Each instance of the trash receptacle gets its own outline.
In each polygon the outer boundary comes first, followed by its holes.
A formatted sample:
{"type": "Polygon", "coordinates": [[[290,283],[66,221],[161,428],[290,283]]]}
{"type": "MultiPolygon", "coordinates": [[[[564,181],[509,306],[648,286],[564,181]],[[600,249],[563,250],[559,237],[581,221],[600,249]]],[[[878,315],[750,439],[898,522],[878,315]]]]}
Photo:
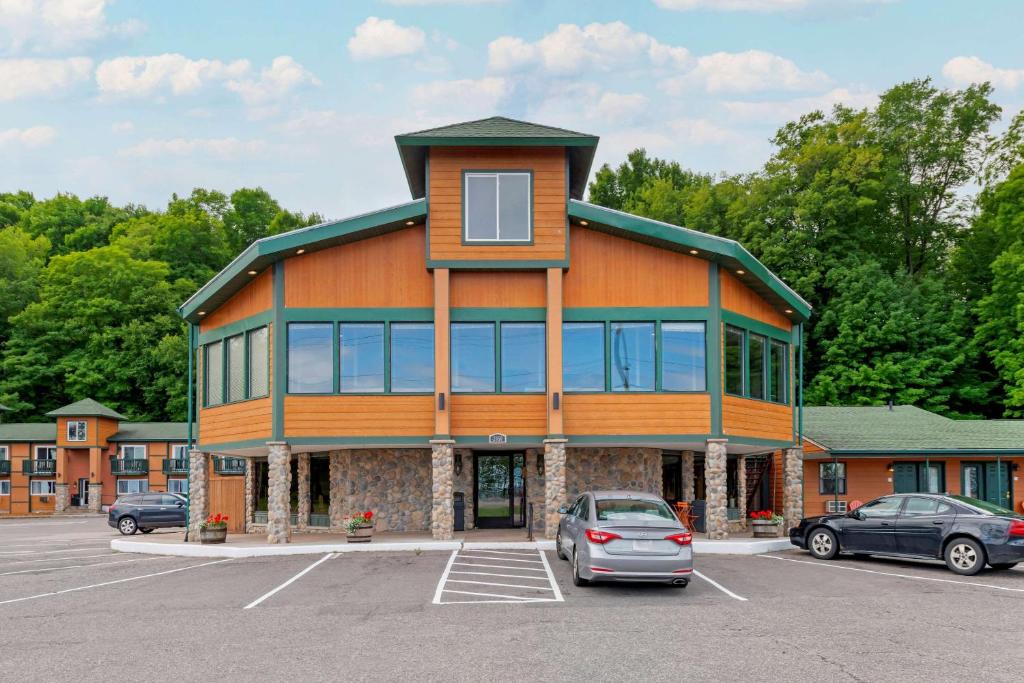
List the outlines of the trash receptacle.
{"type": "Polygon", "coordinates": [[[465,531],[465,509],[464,492],[454,492],[454,531],[465,531]]]}
{"type": "Polygon", "coordinates": [[[691,513],[693,517],[693,530],[702,533],[706,533],[706,501],[696,500],[691,504],[691,513]]]}

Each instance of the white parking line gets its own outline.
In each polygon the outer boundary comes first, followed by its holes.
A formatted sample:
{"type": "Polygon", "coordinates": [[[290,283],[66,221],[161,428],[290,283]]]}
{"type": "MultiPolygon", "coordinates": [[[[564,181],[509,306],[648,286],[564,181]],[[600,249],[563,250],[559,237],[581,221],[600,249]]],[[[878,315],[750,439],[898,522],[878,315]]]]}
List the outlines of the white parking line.
{"type": "Polygon", "coordinates": [[[486,572],[471,572],[452,570],[450,574],[461,574],[485,576],[491,576],[509,578],[514,578],[527,580],[548,581],[547,576],[524,576],[513,574],[509,574],[486,572]]]}
{"type": "Polygon", "coordinates": [[[1024,588],[1016,588],[969,581],[910,575],[892,572],[887,572],[815,561],[799,560],[792,558],[786,558],[769,555],[758,555],[763,558],[805,564],[825,568],[846,570],[916,580],[955,584],[959,585],[985,588],[1010,592],[1017,592],[1024,593],[1024,588]]]}
{"type": "Polygon", "coordinates": [[[532,556],[532,552],[528,551],[521,551],[517,552],[513,551],[503,551],[473,548],[468,552],[506,555],[521,556],[532,556]]]}
{"type": "Polygon", "coordinates": [[[505,583],[480,581],[460,579],[453,579],[449,577],[446,583],[461,583],[481,585],[498,586],[506,587],[523,588],[534,590],[552,591],[552,589],[547,587],[532,585],[513,584],[505,583]]]}
{"type": "Polygon", "coordinates": [[[105,547],[100,545],[100,546],[85,548],[71,548],[37,551],[16,551],[0,552],[0,555],[19,555],[49,554],[67,552],[85,552],[94,551],[99,547],[105,547]]]}
{"type": "Polygon", "coordinates": [[[455,564],[466,566],[503,569],[511,569],[521,571],[526,571],[545,572],[545,569],[536,568],[501,565],[485,564],[457,562],[455,564]]]}
{"type": "Polygon", "coordinates": [[[0,522],[0,530],[8,528],[19,527],[32,527],[55,526],[77,525],[89,523],[89,520],[82,520],[78,521],[45,522],[12,523],[0,522]]]}
{"type": "Polygon", "coordinates": [[[538,560],[512,559],[507,557],[495,558],[484,556],[462,554],[460,557],[468,559],[479,559],[493,561],[508,561],[526,563],[541,564],[543,563],[538,560]]]}
{"type": "MultiPolygon", "coordinates": [[[[546,602],[551,600],[546,598],[532,598],[492,593],[486,593],[463,591],[446,589],[442,592],[448,593],[488,597],[496,597],[504,599],[503,601],[511,600],[521,602],[546,602]]],[[[487,600],[477,601],[475,602],[486,603],[492,602],[487,600]]]]}
{"type": "Polygon", "coordinates": [[[483,557],[472,554],[463,554],[463,550],[455,550],[450,556],[435,590],[432,604],[457,604],[563,602],[564,600],[544,553],[540,551],[519,553],[471,550],[470,553],[485,552],[502,553],[497,557],[483,557]],[[494,581],[492,577],[506,578],[547,583],[528,584],[494,581]],[[492,562],[519,562],[519,565],[495,564],[483,564],[476,562],[463,562],[463,558],[474,560],[488,560],[492,562]],[[533,592],[525,595],[516,595],[509,592],[492,592],[493,589],[519,589],[533,592]],[[488,599],[472,600],[447,600],[448,595],[470,596],[488,599]],[[475,591],[461,590],[455,587],[464,585],[487,587],[475,591]],[[515,574],[489,571],[495,569],[512,570],[515,574]],[[523,565],[527,563],[544,565],[542,569],[523,565]],[[473,567],[481,570],[454,569],[455,567],[473,567]],[[525,559],[512,559],[507,555],[519,555],[525,559]],[[538,596],[538,591],[552,594],[538,596]],[[531,575],[526,572],[541,573],[531,575]]]}
{"type": "Polygon", "coordinates": [[[19,560],[5,561],[0,564],[0,569],[13,565],[29,563],[33,563],[54,562],[71,560],[78,561],[84,559],[113,556],[117,553],[107,552],[107,553],[87,556],[64,557],[56,558],[43,558],[23,560],[19,560]]]}
{"type": "Polygon", "coordinates": [[[0,573],[0,576],[6,576],[20,574],[49,572],[109,565],[145,561],[157,559],[167,559],[167,557],[148,557],[144,558],[140,558],[107,562],[95,563],[48,568],[33,568],[0,573]]]}
{"type": "Polygon", "coordinates": [[[258,605],[262,602],[293,583],[319,565],[328,560],[335,557],[335,553],[329,553],[298,573],[277,587],[245,606],[243,609],[248,610],[258,605]]]}
{"type": "Polygon", "coordinates": [[[696,570],[692,570],[694,575],[709,583],[720,591],[733,598],[740,601],[748,601],[748,599],[733,592],[696,570]]]}

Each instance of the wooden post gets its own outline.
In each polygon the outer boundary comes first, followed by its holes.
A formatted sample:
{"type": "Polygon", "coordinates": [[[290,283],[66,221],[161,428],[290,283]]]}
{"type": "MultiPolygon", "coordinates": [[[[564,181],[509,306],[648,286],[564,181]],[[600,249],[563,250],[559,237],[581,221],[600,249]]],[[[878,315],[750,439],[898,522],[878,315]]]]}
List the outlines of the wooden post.
{"type": "Polygon", "coordinates": [[[562,268],[547,268],[547,311],[546,315],[547,381],[547,417],[549,437],[560,437],[564,432],[562,405],[563,398],[562,337],[562,268]]]}
{"type": "Polygon", "coordinates": [[[447,437],[450,433],[450,412],[451,400],[450,392],[450,304],[449,269],[438,268],[433,270],[434,288],[435,384],[435,437],[447,437]]]}

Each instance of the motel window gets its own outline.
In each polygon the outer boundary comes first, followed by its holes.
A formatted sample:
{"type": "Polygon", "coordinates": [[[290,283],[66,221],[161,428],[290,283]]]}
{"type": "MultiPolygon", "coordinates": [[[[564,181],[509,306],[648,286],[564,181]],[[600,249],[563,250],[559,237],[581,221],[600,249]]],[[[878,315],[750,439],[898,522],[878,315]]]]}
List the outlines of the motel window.
{"type": "Polygon", "coordinates": [[[941,493],[945,491],[945,463],[925,463],[901,462],[895,464],[893,468],[893,483],[894,493],[941,493]]]}
{"type": "Polygon", "coordinates": [[[434,388],[434,329],[432,323],[392,323],[390,329],[390,348],[391,392],[432,392],[434,388]]]}
{"type": "Polygon", "coordinates": [[[0,480],[0,496],[10,496],[10,480],[0,480]]]}
{"type": "Polygon", "coordinates": [[[732,326],[725,326],[725,390],[728,394],[788,404],[788,344],[762,335],[732,326]]]}
{"type": "Polygon", "coordinates": [[[611,391],[627,392],[634,391],[655,391],[655,323],[640,322],[612,322],[611,327],[611,391]]]}
{"type": "Polygon", "coordinates": [[[705,351],[705,323],[666,323],[661,325],[662,371],[661,386],[664,391],[704,391],[706,386],[705,351]]]}
{"type": "Polygon", "coordinates": [[[844,495],[847,493],[847,484],[845,463],[819,463],[819,494],[844,495]]]}
{"type": "Polygon", "coordinates": [[[451,328],[451,392],[492,392],[496,391],[495,372],[495,325],[491,323],[452,323],[451,328]]]}
{"type": "Polygon", "coordinates": [[[227,339],[227,402],[233,402],[245,399],[245,381],[244,338],[241,334],[227,339]]]}
{"type": "Polygon", "coordinates": [[[766,338],[756,334],[749,334],[748,341],[749,375],[748,383],[749,389],[749,397],[757,399],[765,399],[765,393],[767,366],[765,357],[766,351],[766,338]]]}
{"type": "Polygon", "coordinates": [[[182,478],[167,479],[167,492],[173,493],[188,494],[188,479],[182,478]]]}
{"type": "Polygon", "coordinates": [[[205,387],[205,403],[210,406],[222,404],[224,400],[223,383],[223,342],[216,342],[207,345],[204,365],[205,387]]]}
{"type": "Polygon", "coordinates": [[[268,327],[262,327],[248,332],[248,397],[253,398],[267,396],[269,392],[268,327]]]}
{"type": "Polygon", "coordinates": [[[770,363],[771,371],[770,400],[779,403],[788,403],[787,389],[788,369],[788,347],[785,343],[775,340],[770,340],[770,363]]]}
{"type": "Polygon", "coordinates": [[[149,492],[149,482],[145,479],[117,479],[117,495],[124,495],[149,492]]]}
{"type": "Polygon", "coordinates": [[[56,446],[37,446],[35,449],[35,460],[56,460],[56,446]]]}
{"type": "Polygon", "coordinates": [[[576,391],[603,392],[605,388],[605,326],[603,322],[563,323],[563,391],[576,391]]]}
{"type": "Polygon", "coordinates": [[[725,332],[725,389],[726,393],[737,395],[744,395],[744,331],[727,325],[725,332]]]}
{"type": "Polygon", "coordinates": [[[67,441],[82,442],[87,440],[87,422],[83,420],[67,421],[67,441]]]}
{"type": "Polygon", "coordinates": [[[384,346],[384,323],[340,323],[339,328],[340,356],[340,391],[348,393],[360,393],[381,392],[385,391],[384,346]]]}
{"type": "Polygon", "coordinates": [[[172,447],[172,459],[183,460],[188,460],[188,444],[173,444],[172,447]]]}
{"type": "Polygon", "coordinates": [[[0,461],[5,461],[9,459],[9,454],[8,447],[4,445],[5,446],[0,446],[0,461]]]}
{"type": "Polygon", "coordinates": [[[531,174],[527,172],[471,172],[464,175],[464,238],[466,242],[529,242],[532,236],[531,213],[531,174]]]}
{"type": "Polygon", "coordinates": [[[453,392],[472,393],[513,392],[544,392],[546,385],[545,324],[541,322],[525,323],[488,323],[452,323],[451,328],[451,388],[453,392]]]}
{"type": "Polygon", "coordinates": [[[123,459],[133,459],[137,460],[146,458],[146,447],[142,445],[124,445],[120,447],[120,457],[123,459]]]}
{"type": "Polygon", "coordinates": [[[546,387],[546,378],[545,327],[544,323],[502,323],[501,328],[501,390],[505,392],[543,392],[546,387]]]}
{"type": "Polygon", "coordinates": [[[37,496],[41,496],[54,495],[56,490],[55,487],[55,480],[30,480],[30,495],[37,496]]]}
{"type": "Polygon", "coordinates": [[[288,393],[331,393],[333,389],[332,324],[306,323],[293,323],[288,325],[288,393]]]}

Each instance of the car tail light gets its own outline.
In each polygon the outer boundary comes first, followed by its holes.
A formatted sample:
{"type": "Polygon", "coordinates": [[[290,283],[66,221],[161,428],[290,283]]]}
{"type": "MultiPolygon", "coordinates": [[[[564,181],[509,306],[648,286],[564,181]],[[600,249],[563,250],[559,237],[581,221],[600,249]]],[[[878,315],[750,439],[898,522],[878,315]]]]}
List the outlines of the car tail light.
{"type": "Polygon", "coordinates": [[[1011,520],[1009,530],[1009,536],[1024,537],[1024,520],[1011,520]]]}
{"type": "Polygon", "coordinates": [[[607,573],[614,573],[614,570],[607,568],[600,567],[596,566],[591,566],[590,568],[592,572],[607,573]]]}
{"type": "Polygon", "coordinates": [[[596,544],[604,544],[615,539],[621,539],[620,535],[610,532],[587,528],[585,531],[585,535],[588,540],[589,541],[596,544]]]}
{"type": "Polygon", "coordinates": [[[684,532],[675,534],[664,537],[666,539],[674,542],[681,546],[686,546],[691,544],[692,540],[692,534],[689,532],[684,532]]]}

